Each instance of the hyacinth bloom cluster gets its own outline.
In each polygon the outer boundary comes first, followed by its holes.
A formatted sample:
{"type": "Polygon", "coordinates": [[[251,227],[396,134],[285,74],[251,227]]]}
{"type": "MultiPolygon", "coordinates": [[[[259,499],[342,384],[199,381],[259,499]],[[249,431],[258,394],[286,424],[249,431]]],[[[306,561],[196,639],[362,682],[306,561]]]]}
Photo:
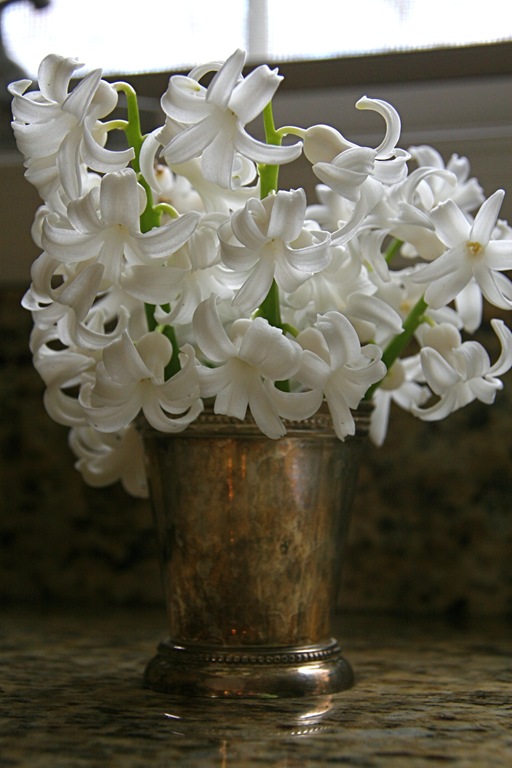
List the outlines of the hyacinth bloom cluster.
{"type": "Polygon", "coordinates": [[[131,494],[145,495],[146,487],[137,421],[144,418],[153,428],[172,435],[186,429],[210,403],[217,413],[243,420],[249,412],[268,439],[285,435],[287,420],[304,421],[326,403],[339,440],[355,433],[353,413],[363,399],[374,400],[371,433],[377,445],[384,441],[392,402],[424,420],[439,420],[476,399],[491,404],[502,385],[500,377],[512,366],[512,333],[501,319],[491,320],[501,351],[493,362],[481,344],[470,337],[482,323],[484,300],[500,310],[512,309],[512,285],[505,273],[512,268],[512,230],[498,218],[504,192],[497,191],[486,199],[465,158],[454,156],[446,163],[431,146],[400,148],[400,119],[394,107],[378,99],[362,98],[356,108],[375,111],[383,117],[383,140],[376,148],[355,145],[330,125],[275,127],[271,102],[283,77],[262,65],[245,75],[245,53],[237,50],[227,60],[196,67],[186,76],[172,76],[161,100],[162,124],[147,136],[141,134],[136,93],[126,82],[108,83],[96,69],[72,85],[79,62],[52,54],[40,64],[37,87],[24,80],[11,84],[13,128],[28,178],[43,198],[32,229],[41,253],[33,265],[31,285],[22,302],[35,321],[30,343],[34,364],[45,384],[45,407],[56,421],[70,428],[70,444],[86,482],[98,486],[120,480],[131,494]],[[293,190],[279,187],[279,167],[305,155],[318,179],[316,201],[308,201],[299,180],[293,190]],[[253,138],[246,126],[260,116],[266,141],[253,138]],[[121,97],[127,119],[112,116],[121,97]]]}

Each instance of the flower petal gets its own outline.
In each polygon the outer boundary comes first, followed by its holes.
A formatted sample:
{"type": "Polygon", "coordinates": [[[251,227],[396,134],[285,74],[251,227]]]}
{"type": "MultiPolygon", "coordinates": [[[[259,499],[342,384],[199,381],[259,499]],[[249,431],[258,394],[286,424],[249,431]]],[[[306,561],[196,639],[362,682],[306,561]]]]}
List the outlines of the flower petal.
{"type": "Polygon", "coordinates": [[[362,110],[367,109],[378,112],[384,119],[386,123],[386,133],[383,140],[376,150],[377,156],[383,158],[387,158],[393,155],[397,143],[400,137],[401,127],[401,122],[398,112],[388,103],[382,100],[369,98],[364,95],[356,104],[356,108],[362,110]]]}
{"type": "Polygon", "coordinates": [[[198,345],[202,352],[213,362],[219,363],[237,355],[237,350],[233,343],[229,338],[221,322],[216,309],[215,297],[213,296],[200,304],[195,311],[193,321],[193,328],[195,337],[198,345]]]}
{"type": "Polygon", "coordinates": [[[145,206],[145,196],[141,198],[141,188],[137,181],[137,177],[133,169],[125,168],[125,169],[106,174],[101,181],[100,194],[100,207],[102,219],[106,226],[115,225],[122,225],[130,231],[135,229],[137,232],[139,218],[145,206]]]}
{"type": "Polygon", "coordinates": [[[184,130],[173,138],[164,148],[162,153],[169,165],[174,165],[184,163],[196,157],[198,157],[208,144],[213,141],[218,134],[219,125],[207,117],[184,130]]]}
{"type": "Polygon", "coordinates": [[[261,65],[249,73],[234,89],[229,102],[229,107],[238,117],[242,125],[249,123],[258,116],[272,99],[283,77],[278,74],[277,69],[272,70],[266,65],[261,65]]]}
{"type": "Polygon", "coordinates": [[[503,190],[498,190],[482,204],[475,218],[469,239],[482,245],[487,245],[492,236],[503,200],[505,194],[503,190]]]}
{"type": "Polygon", "coordinates": [[[300,188],[285,192],[280,190],[275,196],[271,196],[272,206],[267,231],[267,236],[269,239],[278,238],[288,243],[296,240],[299,236],[303,227],[306,210],[306,196],[304,190],[300,188]]]}
{"type": "Polygon", "coordinates": [[[470,239],[471,224],[461,210],[453,200],[449,199],[440,204],[430,212],[430,216],[435,226],[438,237],[450,248],[459,246],[470,239]]]}
{"type": "Polygon", "coordinates": [[[512,332],[505,324],[502,320],[496,319],[491,319],[491,325],[499,340],[501,345],[501,352],[497,361],[493,364],[489,370],[489,374],[493,376],[500,376],[507,372],[512,366],[512,332]]]}
{"type": "Polygon", "coordinates": [[[427,382],[431,389],[438,395],[442,395],[461,381],[460,375],[437,350],[430,347],[425,347],[420,352],[422,367],[427,382]]]}
{"type": "Polygon", "coordinates": [[[275,273],[276,264],[273,258],[266,257],[260,259],[250,273],[236,294],[233,300],[233,306],[238,308],[241,312],[251,312],[261,305],[270,290],[275,273]]]}
{"type": "Polygon", "coordinates": [[[216,73],[207,89],[207,93],[206,100],[225,110],[230,100],[233,90],[241,77],[242,70],[245,62],[246,56],[245,52],[238,48],[224,63],[216,73]]]}

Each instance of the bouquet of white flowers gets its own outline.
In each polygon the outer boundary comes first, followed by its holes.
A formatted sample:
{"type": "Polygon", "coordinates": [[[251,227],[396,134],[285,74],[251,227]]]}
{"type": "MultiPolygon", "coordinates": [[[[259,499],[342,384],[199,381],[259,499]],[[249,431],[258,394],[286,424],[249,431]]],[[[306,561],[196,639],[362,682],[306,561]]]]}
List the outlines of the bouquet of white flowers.
{"type": "Polygon", "coordinates": [[[453,156],[446,165],[432,147],[398,148],[401,120],[393,107],[380,99],[361,98],[356,107],[377,111],[385,121],[384,139],[376,149],[356,145],[328,125],[275,127],[271,102],[282,78],[276,71],[260,65],[244,76],[245,53],[237,49],[227,60],[196,67],[187,76],[173,75],[161,100],[164,122],[146,137],[141,134],[137,95],[126,82],[107,83],[97,69],[71,87],[71,78],[81,65],[75,60],[51,54],[40,64],[37,91],[27,79],[11,84],[14,134],[25,161],[26,176],[44,200],[35,217],[32,236],[42,252],[33,265],[31,286],[22,300],[35,322],[30,344],[35,366],[45,383],[45,405],[51,417],[70,428],[70,442],[85,480],[97,487],[120,479],[132,494],[146,494],[140,441],[134,423],[141,413],[154,428],[171,434],[185,429],[211,401],[215,412],[243,420],[249,410],[261,431],[271,439],[286,434],[285,420],[305,420],[326,403],[338,438],[354,434],[353,412],[364,398],[374,400],[371,433],[377,445],[384,441],[391,401],[424,420],[438,420],[475,399],[491,404],[502,385],[499,377],[512,366],[512,334],[502,320],[491,320],[502,350],[494,364],[480,343],[463,337],[481,326],[483,299],[502,310],[512,308],[512,285],[504,272],[512,268],[512,230],[498,216],[504,193],[499,190],[486,199],[465,158],[453,156]],[[278,168],[304,153],[319,181],[316,204],[309,205],[303,189],[279,189],[278,168]],[[266,141],[257,141],[245,126],[262,114],[266,141]],[[120,93],[126,98],[127,119],[112,118],[120,93]],[[124,134],[125,146],[112,149],[111,132],[124,134]]]}

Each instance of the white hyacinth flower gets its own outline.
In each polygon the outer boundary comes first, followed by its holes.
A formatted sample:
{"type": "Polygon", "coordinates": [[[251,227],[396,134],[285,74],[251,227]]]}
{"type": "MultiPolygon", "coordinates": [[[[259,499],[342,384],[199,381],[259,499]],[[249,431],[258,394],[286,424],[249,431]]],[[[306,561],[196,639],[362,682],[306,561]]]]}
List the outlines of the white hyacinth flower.
{"type": "Polygon", "coordinates": [[[81,474],[85,482],[92,487],[104,487],[119,480],[127,492],[134,497],[146,498],[149,494],[145,470],[143,445],[141,435],[132,425],[118,432],[110,433],[102,433],[88,425],[69,429],[69,444],[77,459],[75,467],[81,474]]]}
{"type": "MultiPolygon", "coordinates": [[[[191,212],[147,232],[140,232],[140,216],[146,206],[146,196],[132,169],[125,169],[120,171],[107,174],[102,178],[101,183],[82,198],[71,202],[68,207],[68,221],[61,219],[54,214],[49,214],[43,224],[42,243],[47,252],[58,260],[67,263],[85,262],[93,259],[104,267],[104,279],[115,284],[120,283],[124,265],[150,265],[155,262],[161,263],[186,242],[196,227],[199,214],[191,212]]],[[[160,287],[167,274],[162,269],[157,283],[160,287]]]]}
{"type": "Polygon", "coordinates": [[[508,371],[512,366],[512,333],[503,321],[494,319],[491,324],[501,344],[501,353],[497,361],[492,365],[486,351],[481,344],[473,340],[462,342],[459,332],[452,325],[444,324],[425,330],[422,341],[425,345],[420,352],[422,367],[426,382],[438,399],[432,406],[424,408],[416,407],[411,411],[423,420],[434,421],[442,419],[476,399],[487,404],[492,404],[498,391],[502,389],[503,385],[499,377],[508,371]]]}
{"type": "Polygon", "coordinates": [[[498,190],[482,204],[472,223],[458,206],[451,200],[442,203],[431,212],[430,216],[435,226],[437,235],[446,246],[446,250],[441,256],[418,271],[412,279],[425,286],[425,301],[434,308],[439,308],[453,300],[474,278],[485,298],[494,306],[504,309],[512,309],[512,283],[502,272],[512,269],[512,239],[492,239],[504,194],[503,190],[498,190]]]}
{"type": "Polygon", "coordinates": [[[280,191],[261,200],[253,198],[219,228],[222,259],[225,265],[236,272],[247,274],[232,303],[240,310],[249,312],[257,308],[265,300],[274,279],[278,286],[288,292],[294,291],[312,275],[327,267],[331,260],[330,237],[327,232],[318,233],[309,231],[305,226],[306,198],[303,188],[289,191],[280,191]]]}
{"type": "Polygon", "coordinates": [[[338,222],[338,227],[332,233],[333,244],[343,244],[351,238],[366,217],[383,197],[385,187],[403,180],[407,174],[408,153],[396,147],[400,135],[401,123],[397,111],[385,101],[363,97],[356,104],[357,109],[370,109],[382,115],[386,124],[386,133],[380,145],[376,148],[361,147],[349,141],[331,126],[317,125],[306,130],[304,138],[304,153],[311,163],[315,175],[327,186],[353,205],[347,220],[338,222]]]}
{"type": "Polygon", "coordinates": [[[315,325],[301,332],[297,340],[305,350],[297,378],[311,390],[321,392],[327,403],[331,414],[336,435],[343,441],[346,436],[355,434],[355,423],[351,410],[356,409],[370,386],[384,378],[387,369],[380,359],[381,351],[376,345],[368,344],[362,348],[355,329],[346,317],[339,312],[331,311],[317,318],[315,325]]]}
{"type": "Polygon", "coordinates": [[[202,352],[216,367],[200,367],[199,372],[202,398],[215,398],[214,409],[216,413],[228,415],[243,420],[248,408],[260,430],[270,438],[279,438],[287,432],[281,418],[300,420],[309,417],[318,409],[321,399],[316,392],[298,393],[281,392],[275,386],[275,382],[290,379],[298,370],[302,356],[302,349],[296,342],[286,337],[281,330],[272,326],[263,318],[235,320],[228,334],[222,324],[215,307],[215,297],[211,298],[199,305],[195,313],[193,324],[195,337],[202,352]]]}
{"type": "Polygon", "coordinates": [[[164,149],[164,154],[169,164],[176,165],[200,156],[204,178],[226,188],[233,186],[233,167],[236,152],[258,163],[280,164],[289,162],[297,158],[303,149],[300,143],[290,146],[270,146],[251,137],[245,130],[245,125],[257,117],[274,96],[282,77],[265,65],[257,67],[246,77],[241,76],[246,56],[244,51],[237,50],[221,65],[214,63],[197,68],[185,76],[178,75],[171,77],[168,88],[161,101],[162,108],[169,117],[184,126],[182,132],[175,136],[164,149]],[[216,70],[216,74],[206,89],[199,81],[206,73],[216,70]]]}
{"type": "Polygon", "coordinates": [[[170,341],[157,331],[145,334],[135,345],[126,332],[117,340],[104,349],[102,361],[97,366],[93,382],[87,382],[81,389],[80,402],[91,425],[101,432],[117,432],[131,423],[138,415],[141,410],[151,426],[163,432],[172,433],[181,431],[198,416],[202,409],[202,403],[199,397],[199,385],[193,347],[185,345],[180,356],[183,368],[166,382],[164,369],[172,357],[172,347],[170,341]]]}
{"type": "Polygon", "coordinates": [[[18,147],[24,156],[27,169],[26,175],[43,197],[52,194],[60,182],[70,200],[82,195],[82,166],[89,166],[93,171],[106,172],[118,170],[127,166],[134,156],[133,148],[115,151],[105,148],[106,132],[99,120],[111,113],[117,104],[117,94],[113,87],[101,78],[101,70],[94,70],[81,80],[73,90],[68,91],[74,71],[82,66],[77,60],[51,54],[41,62],[38,73],[39,90],[29,92],[30,80],[22,80],[12,84],[9,89],[13,97],[13,128],[18,147]]]}

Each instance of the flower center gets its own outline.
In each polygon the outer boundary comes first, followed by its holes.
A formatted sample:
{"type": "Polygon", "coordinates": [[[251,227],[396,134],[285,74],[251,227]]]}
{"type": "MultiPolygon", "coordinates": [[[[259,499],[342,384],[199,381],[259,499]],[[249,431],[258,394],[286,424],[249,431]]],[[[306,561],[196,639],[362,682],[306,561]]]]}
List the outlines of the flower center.
{"type": "Polygon", "coordinates": [[[468,241],[466,245],[466,250],[467,248],[468,254],[472,257],[478,257],[483,253],[484,247],[478,242],[468,241]]]}

